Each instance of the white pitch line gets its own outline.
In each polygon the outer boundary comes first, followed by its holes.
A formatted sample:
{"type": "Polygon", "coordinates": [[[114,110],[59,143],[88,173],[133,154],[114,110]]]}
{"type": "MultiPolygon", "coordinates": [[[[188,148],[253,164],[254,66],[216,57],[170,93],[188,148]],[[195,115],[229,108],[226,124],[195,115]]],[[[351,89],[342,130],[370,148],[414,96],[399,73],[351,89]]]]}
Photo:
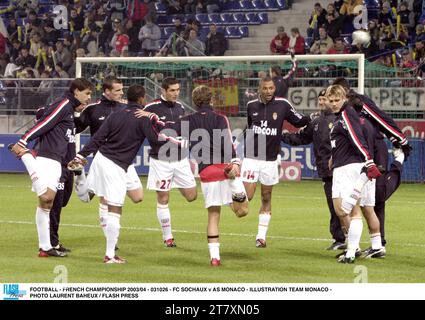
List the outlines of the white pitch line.
{"type": "MultiPolygon", "coordinates": [[[[312,241],[317,241],[328,242],[332,239],[315,238],[303,237],[297,237],[275,236],[271,235],[267,238],[276,239],[289,240],[312,241]]],[[[122,227],[120,228],[125,230],[142,231],[159,232],[162,230],[158,228],[127,227],[122,227]]],[[[100,228],[98,225],[72,224],[62,224],[59,226],[64,227],[91,228],[95,229],[100,228]]],[[[14,224],[35,225],[35,222],[25,221],[10,221],[0,220],[0,224],[14,224]]],[[[425,244],[405,243],[391,243],[397,246],[418,247],[425,248],[425,244]]],[[[225,236],[250,237],[255,237],[255,234],[224,233],[219,234],[225,236]]],[[[203,234],[204,236],[205,232],[196,231],[178,230],[172,230],[176,233],[197,234],[203,234]]],[[[363,241],[360,243],[370,243],[367,241],[363,241]]]]}

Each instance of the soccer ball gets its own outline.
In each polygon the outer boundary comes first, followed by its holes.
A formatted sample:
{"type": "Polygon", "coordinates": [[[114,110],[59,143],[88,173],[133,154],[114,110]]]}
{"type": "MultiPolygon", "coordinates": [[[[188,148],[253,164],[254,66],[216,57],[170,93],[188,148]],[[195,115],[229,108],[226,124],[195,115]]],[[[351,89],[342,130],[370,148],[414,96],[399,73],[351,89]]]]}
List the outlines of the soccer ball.
{"type": "Polygon", "coordinates": [[[352,45],[367,45],[370,43],[371,37],[368,31],[362,30],[358,30],[353,32],[352,36],[353,42],[352,40],[352,45]]]}

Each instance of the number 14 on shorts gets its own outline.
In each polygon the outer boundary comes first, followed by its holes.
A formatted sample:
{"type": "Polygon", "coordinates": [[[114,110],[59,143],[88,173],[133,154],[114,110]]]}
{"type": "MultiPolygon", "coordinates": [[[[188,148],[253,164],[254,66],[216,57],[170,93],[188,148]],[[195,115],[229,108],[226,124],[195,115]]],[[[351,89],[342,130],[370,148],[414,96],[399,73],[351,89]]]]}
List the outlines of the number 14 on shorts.
{"type": "Polygon", "coordinates": [[[243,173],[243,177],[248,180],[254,180],[255,178],[255,172],[250,170],[245,170],[243,173]]]}

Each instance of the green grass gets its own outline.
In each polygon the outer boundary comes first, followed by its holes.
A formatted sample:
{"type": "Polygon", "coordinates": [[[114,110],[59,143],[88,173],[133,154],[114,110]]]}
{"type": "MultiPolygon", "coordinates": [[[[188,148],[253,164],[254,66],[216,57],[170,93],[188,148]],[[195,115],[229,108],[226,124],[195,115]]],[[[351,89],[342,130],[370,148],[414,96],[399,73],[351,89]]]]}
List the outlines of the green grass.
{"type": "MultiPolygon", "coordinates": [[[[248,283],[335,282],[353,282],[356,276],[353,269],[357,265],[367,266],[369,282],[425,282],[425,232],[425,185],[403,184],[387,205],[387,259],[358,260],[354,266],[338,264],[334,258],[335,253],[323,250],[331,243],[328,228],[329,218],[321,183],[316,181],[304,181],[300,183],[281,183],[274,189],[273,206],[273,215],[269,229],[268,246],[265,250],[254,247],[259,205],[259,193],[250,205],[251,213],[246,217],[238,220],[228,208],[223,208],[220,229],[222,267],[213,269],[209,265],[209,255],[206,242],[206,228],[207,216],[200,190],[198,200],[191,204],[186,203],[178,192],[172,192],[171,199],[172,224],[178,247],[171,249],[163,247],[161,234],[156,217],[156,194],[147,190],[143,204],[134,205],[127,201],[121,223],[120,248],[119,254],[129,260],[127,265],[104,265],[102,261],[106,241],[98,225],[97,201],[87,204],[80,202],[74,194],[68,207],[63,209],[60,235],[63,243],[73,250],[69,257],[62,259],[53,258],[43,259],[37,257],[37,234],[34,222],[36,197],[30,190],[29,178],[25,175],[14,175],[0,174],[0,283],[11,282],[53,282],[55,277],[54,268],[58,265],[67,266],[69,282],[111,282],[116,283],[139,282],[173,283],[194,282],[248,283]]],[[[370,246],[365,228],[362,247],[370,246]]]]}

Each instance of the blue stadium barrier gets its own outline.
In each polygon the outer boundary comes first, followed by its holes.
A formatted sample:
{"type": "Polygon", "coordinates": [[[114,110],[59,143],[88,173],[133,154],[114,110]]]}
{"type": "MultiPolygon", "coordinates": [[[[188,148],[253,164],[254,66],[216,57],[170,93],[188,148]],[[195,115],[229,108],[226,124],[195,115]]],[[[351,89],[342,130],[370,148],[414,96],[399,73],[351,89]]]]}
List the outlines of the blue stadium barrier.
{"type": "MultiPolygon", "coordinates": [[[[425,141],[420,139],[413,139],[409,141],[413,148],[413,151],[409,158],[404,164],[403,168],[402,181],[407,182],[425,182],[425,141]]],[[[315,162],[312,145],[292,147],[283,143],[281,147],[282,161],[300,162],[302,170],[302,179],[317,179],[318,177],[314,166],[315,162]]],[[[25,169],[21,161],[16,159],[7,149],[7,144],[14,143],[19,139],[20,135],[12,134],[0,134],[0,172],[10,172],[12,173],[25,172],[25,169]]],[[[134,162],[137,171],[139,175],[147,175],[149,169],[148,156],[149,144],[145,141],[138,154],[134,162]]],[[[88,142],[89,135],[81,135],[81,141],[82,145],[88,142]]],[[[388,149],[391,150],[391,143],[388,141],[388,149]]],[[[390,153],[390,163],[394,160],[390,153]]],[[[92,158],[88,158],[89,162],[91,163],[92,158]]]]}

